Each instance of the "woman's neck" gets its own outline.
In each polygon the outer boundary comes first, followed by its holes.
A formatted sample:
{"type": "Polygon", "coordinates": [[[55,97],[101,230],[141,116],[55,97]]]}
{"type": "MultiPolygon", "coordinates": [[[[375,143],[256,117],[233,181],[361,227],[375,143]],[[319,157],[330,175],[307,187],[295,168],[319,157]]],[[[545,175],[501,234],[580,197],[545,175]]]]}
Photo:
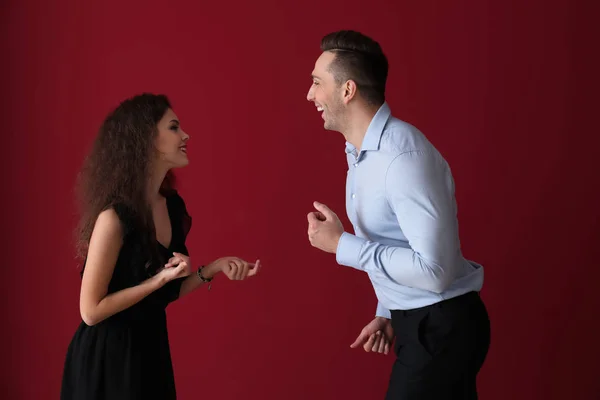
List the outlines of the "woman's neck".
{"type": "Polygon", "coordinates": [[[157,170],[151,176],[148,188],[148,197],[150,201],[150,204],[154,204],[162,199],[162,196],[160,192],[161,187],[167,173],[167,171],[163,170],[157,170]]]}

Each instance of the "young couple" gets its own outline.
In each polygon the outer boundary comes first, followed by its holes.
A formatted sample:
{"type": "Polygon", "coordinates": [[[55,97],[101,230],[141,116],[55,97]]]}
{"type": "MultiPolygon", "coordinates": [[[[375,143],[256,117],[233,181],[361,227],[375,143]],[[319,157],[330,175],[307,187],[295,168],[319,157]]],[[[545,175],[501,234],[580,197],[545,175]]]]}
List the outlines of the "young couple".
{"type": "MultiPolygon", "coordinates": [[[[444,158],[417,128],[392,116],[385,94],[389,62],[377,42],[356,31],[338,31],[325,36],[312,75],[313,80],[306,98],[322,113],[325,129],[340,132],[345,137],[348,168],[346,187],[346,211],[356,233],[346,232],[335,212],[317,201],[308,216],[308,239],[314,247],[335,254],[337,263],[368,273],[378,300],[375,318],[362,329],[352,347],[362,346],[365,351],[387,354],[391,348],[396,356],[385,399],[477,399],[476,377],[486,357],[490,340],[490,325],[486,309],[478,293],[483,283],[483,266],[464,258],[460,249],[453,176],[444,158]]],[[[260,260],[252,262],[236,257],[223,257],[197,268],[191,261],[185,241],[192,223],[184,202],[174,188],[171,170],[188,165],[187,144],[189,139],[165,95],[143,94],[124,101],[105,119],[80,176],[82,214],[79,227],[79,251],[85,262],[82,274],[80,305],[82,320],[67,350],[61,392],[61,400],[147,399],[176,399],[176,394],[167,333],[166,305],[210,282],[219,272],[232,280],[244,280],[259,273],[260,260]]]]}

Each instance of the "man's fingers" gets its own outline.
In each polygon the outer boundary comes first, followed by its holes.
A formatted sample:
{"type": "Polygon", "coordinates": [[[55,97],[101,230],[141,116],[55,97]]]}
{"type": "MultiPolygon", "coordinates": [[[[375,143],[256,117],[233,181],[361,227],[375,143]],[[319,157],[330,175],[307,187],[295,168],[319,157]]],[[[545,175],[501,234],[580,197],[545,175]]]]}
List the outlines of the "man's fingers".
{"type": "Polygon", "coordinates": [[[319,221],[319,220],[315,212],[311,212],[307,214],[307,217],[309,224],[313,224],[319,221]]]}
{"type": "Polygon", "coordinates": [[[381,344],[382,340],[382,336],[380,331],[377,331],[375,334],[375,339],[373,345],[371,349],[372,352],[378,352],[380,344],[381,344]]]}
{"type": "Polygon", "coordinates": [[[319,211],[324,220],[331,219],[329,218],[333,217],[333,213],[326,205],[316,201],[313,204],[315,208],[319,211]]]}
{"type": "Polygon", "coordinates": [[[368,336],[366,333],[361,332],[354,342],[350,345],[351,348],[355,348],[364,343],[368,336]]]}
{"type": "Polygon", "coordinates": [[[363,346],[364,350],[367,352],[371,351],[377,337],[376,333],[375,333],[371,335],[370,336],[368,340],[367,340],[363,346]]]}
{"type": "Polygon", "coordinates": [[[377,349],[378,353],[382,353],[384,352],[387,341],[382,332],[382,334],[380,334],[380,338],[377,349]]]}
{"type": "Polygon", "coordinates": [[[349,347],[354,348],[361,344],[365,352],[373,352],[383,354],[388,354],[391,347],[391,342],[386,335],[382,330],[378,330],[373,333],[373,328],[370,323],[363,330],[352,345],[349,347]]]}
{"type": "Polygon", "coordinates": [[[374,338],[372,344],[369,348],[369,350],[373,352],[377,352],[378,350],[379,344],[381,340],[380,340],[381,338],[378,332],[376,332],[373,336],[374,338]]]}

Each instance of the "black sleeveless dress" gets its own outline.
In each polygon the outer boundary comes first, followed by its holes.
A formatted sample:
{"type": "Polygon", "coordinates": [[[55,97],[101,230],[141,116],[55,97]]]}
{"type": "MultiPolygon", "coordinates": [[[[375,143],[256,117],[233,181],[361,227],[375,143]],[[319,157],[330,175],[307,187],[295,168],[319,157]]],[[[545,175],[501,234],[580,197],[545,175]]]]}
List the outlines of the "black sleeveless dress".
{"type": "MultiPolygon", "coordinates": [[[[68,348],[64,367],[60,400],[98,400],[177,399],[169,344],[165,307],[178,298],[181,284],[185,277],[172,281],[131,307],[93,326],[81,322],[68,348]]],[[[124,241],[107,292],[112,293],[138,284],[150,276],[146,267],[147,259],[142,250],[143,242],[135,225],[134,216],[124,207],[117,204],[114,208],[124,227],[124,241]]],[[[188,255],[185,240],[191,226],[191,219],[180,196],[175,192],[167,196],[167,204],[172,230],[172,239],[168,249],[158,243],[162,265],[176,252],[188,255]]]]}

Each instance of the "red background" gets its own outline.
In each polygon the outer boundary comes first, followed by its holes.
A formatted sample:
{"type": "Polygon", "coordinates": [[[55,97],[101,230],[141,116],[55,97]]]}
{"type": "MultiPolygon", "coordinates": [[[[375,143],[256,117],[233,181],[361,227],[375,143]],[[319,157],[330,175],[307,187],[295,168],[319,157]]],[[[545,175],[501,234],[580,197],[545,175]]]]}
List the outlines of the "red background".
{"type": "Polygon", "coordinates": [[[334,257],[311,248],[306,237],[306,215],[315,199],[326,203],[346,221],[344,206],[345,157],[342,135],[323,130],[321,117],[305,99],[321,36],[333,30],[352,28],[373,36],[383,45],[391,64],[387,97],[395,115],[418,126],[446,156],[455,174],[464,255],[486,265],[486,279],[483,293],[492,321],[492,347],[479,379],[481,399],[592,399],[596,393],[597,332],[592,322],[599,305],[594,287],[598,280],[598,189],[596,97],[592,78],[600,68],[592,60],[592,10],[570,1],[377,1],[279,2],[107,1],[9,1],[2,2],[3,161],[5,205],[2,209],[5,260],[1,284],[3,296],[2,393],[6,399],[58,399],[64,354],[80,318],[78,306],[79,285],[71,234],[75,221],[72,186],[77,171],[104,115],[123,98],[143,91],[166,92],[189,135],[191,165],[180,173],[182,193],[195,220],[188,242],[194,264],[200,264],[228,254],[263,259],[262,276],[243,283],[216,279],[211,292],[200,291],[169,307],[169,331],[178,392],[181,399],[382,399],[393,358],[350,349],[349,345],[374,314],[376,301],[366,275],[336,265],[334,257]]]}

